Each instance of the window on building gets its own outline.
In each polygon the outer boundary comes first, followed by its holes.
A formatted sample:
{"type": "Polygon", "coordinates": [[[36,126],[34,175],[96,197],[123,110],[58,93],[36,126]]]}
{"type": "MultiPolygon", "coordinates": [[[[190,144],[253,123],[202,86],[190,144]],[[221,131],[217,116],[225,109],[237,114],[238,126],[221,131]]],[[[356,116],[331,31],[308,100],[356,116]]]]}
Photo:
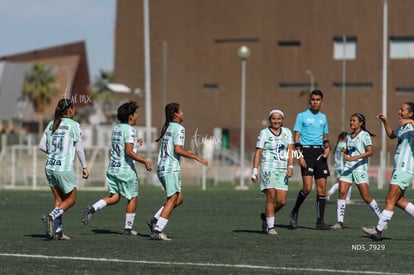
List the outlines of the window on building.
{"type": "Polygon", "coordinates": [[[334,43],[333,55],[335,60],[355,60],[357,56],[357,38],[353,36],[349,36],[341,37],[337,36],[339,37],[334,37],[333,41],[334,43]]]}
{"type": "Polygon", "coordinates": [[[396,90],[397,94],[406,95],[414,95],[414,87],[396,87],[396,90]]]}
{"type": "Polygon", "coordinates": [[[390,58],[395,59],[401,59],[414,58],[414,37],[391,37],[390,40],[390,58]]]}
{"type": "Polygon", "coordinates": [[[288,40],[284,41],[278,41],[278,45],[281,47],[299,47],[301,46],[301,42],[296,40],[288,40]]]}
{"type": "Polygon", "coordinates": [[[257,38],[218,38],[213,41],[216,43],[255,43],[259,42],[259,39],[257,38]]]}
{"type": "MultiPolygon", "coordinates": [[[[348,89],[372,89],[373,85],[371,82],[345,82],[345,88],[348,89]]],[[[334,82],[333,84],[334,88],[338,89],[342,89],[343,87],[343,82],[334,82]]]]}
{"type": "Polygon", "coordinates": [[[213,92],[218,90],[219,86],[217,83],[204,83],[203,86],[203,90],[207,92],[213,92]]]}
{"type": "MultiPolygon", "coordinates": [[[[281,89],[292,90],[296,90],[311,89],[311,84],[308,82],[282,82],[278,84],[281,89]]],[[[318,86],[317,85],[317,83],[314,83],[314,87],[318,86]]]]}

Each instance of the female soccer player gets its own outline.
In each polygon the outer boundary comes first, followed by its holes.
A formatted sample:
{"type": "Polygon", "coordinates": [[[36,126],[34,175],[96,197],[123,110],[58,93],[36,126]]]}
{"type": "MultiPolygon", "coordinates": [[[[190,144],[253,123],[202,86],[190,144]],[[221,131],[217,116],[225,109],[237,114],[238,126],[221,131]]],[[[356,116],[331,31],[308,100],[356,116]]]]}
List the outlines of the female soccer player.
{"type": "MultiPolygon", "coordinates": [[[[330,198],[339,188],[339,179],[341,174],[342,174],[344,167],[344,153],[342,152],[342,148],[346,148],[346,144],[347,132],[341,132],[338,136],[337,142],[335,147],[334,156],[334,171],[336,179],[336,181],[329,190],[327,194],[327,200],[330,200],[330,198]]],[[[346,197],[346,204],[351,203],[350,197],[351,199],[352,186],[350,186],[349,190],[346,197]]]]}
{"type": "Polygon", "coordinates": [[[112,132],[112,147],[110,153],[110,158],[108,167],[106,173],[106,180],[109,187],[109,195],[99,200],[91,206],[87,207],[82,216],[82,222],[87,225],[92,215],[96,212],[101,210],[105,207],[118,203],[122,197],[127,199],[124,230],[124,235],[138,235],[137,231],[131,229],[134,223],[137,204],[139,187],[138,178],[135,166],[135,160],[145,165],[147,172],[152,170],[150,161],[146,160],[137,154],[138,146],[142,144],[142,140],[138,140],[136,130],[133,126],[135,125],[138,117],[137,110],[139,106],[135,102],[131,101],[122,105],[118,108],[117,117],[120,123],[115,126],[112,132]]]}
{"type": "Polygon", "coordinates": [[[158,240],[170,240],[163,231],[167,224],[170,216],[175,208],[179,206],[183,201],[183,195],[181,189],[181,177],[180,158],[181,156],[195,160],[207,166],[208,162],[203,158],[183,149],[185,137],[185,128],[180,124],[183,122],[184,116],[181,106],[177,103],[170,103],[165,106],[165,114],[166,120],[161,131],[160,137],[155,141],[160,142],[157,169],[157,175],[166,193],[166,202],[147,223],[151,231],[151,239],[158,240]]]}
{"type": "Polygon", "coordinates": [[[70,99],[61,99],[58,103],[55,110],[54,120],[48,124],[44,132],[39,145],[40,150],[47,154],[45,173],[55,200],[54,199],[53,209],[48,215],[44,214],[42,218],[47,236],[59,240],[70,240],[68,236],[63,234],[62,217],[63,213],[73,206],[76,200],[76,181],[74,169],[74,164],[75,154],[77,155],[83,169],[82,173],[82,177],[86,179],[89,175],[88,171],[81,139],[80,124],[72,119],[75,113],[74,107],[70,99]]]}
{"type": "Polygon", "coordinates": [[[254,182],[260,181],[260,191],[266,194],[266,198],[265,213],[261,213],[260,217],[262,221],[262,231],[270,235],[277,235],[278,233],[274,227],[275,215],[286,204],[288,189],[288,178],[293,175],[293,155],[294,145],[292,133],[288,128],[283,127],[284,113],[280,110],[271,110],[268,116],[270,126],[260,131],[259,135],[257,139],[256,148],[253,161],[253,166],[251,179],[254,182]],[[260,178],[257,171],[260,163],[260,178]]]}
{"type": "Polygon", "coordinates": [[[393,139],[398,137],[398,143],[394,158],[394,166],[392,176],[387,195],[385,208],[381,213],[377,224],[375,228],[363,227],[362,230],[376,240],[382,240],[382,231],[386,229],[393,215],[395,206],[396,206],[403,210],[412,217],[414,217],[414,206],[411,202],[407,201],[404,197],[405,192],[413,179],[414,175],[414,102],[408,102],[403,104],[402,104],[398,112],[399,116],[399,127],[393,131],[385,116],[383,114],[379,114],[376,118],[380,119],[389,138],[393,139]]]}
{"type": "Polygon", "coordinates": [[[339,186],[339,198],[337,201],[337,223],[331,226],[331,229],[344,229],[344,219],[346,203],[345,199],[348,191],[352,183],[356,183],[362,199],[369,205],[375,214],[379,217],[380,211],[378,204],[370,195],[368,181],[368,157],[373,155],[371,136],[375,136],[366,129],[365,122],[365,118],[361,113],[356,113],[351,116],[350,123],[350,127],[352,131],[347,137],[346,149],[343,148],[345,165],[343,173],[341,174],[339,186]]]}

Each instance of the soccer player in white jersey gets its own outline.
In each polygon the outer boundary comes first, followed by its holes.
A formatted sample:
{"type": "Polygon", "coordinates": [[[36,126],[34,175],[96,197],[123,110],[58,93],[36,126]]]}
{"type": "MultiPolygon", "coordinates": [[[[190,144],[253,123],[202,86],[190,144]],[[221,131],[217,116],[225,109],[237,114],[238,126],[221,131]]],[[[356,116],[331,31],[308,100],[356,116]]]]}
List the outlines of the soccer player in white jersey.
{"type": "Polygon", "coordinates": [[[207,160],[189,151],[184,150],[185,133],[185,129],[181,124],[185,118],[181,106],[177,103],[170,103],[165,106],[165,115],[166,119],[161,132],[160,137],[155,141],[160,142],[157,167],[157,175],[166,193],[166,202],[147,223],[151,231],[151,239],[156,240],[170,240],[163,231],[167,224],[170,216],[175,208],[179,206],[183,201],[183,194],[181,190],[181,178],[180,157],[182,156],[187,158],[194,159],[207,167],[208,163],[207,160]]]}
{"type": "Polygon", "coordinates": [[[288,178],[293,175],[293,159],[294,145],[292,133],[289,128],[283,127],[284,114],[281,110],[275,109],[270,111],[268,118],[270,126],[260,131],[256,144],[256,148],[253,161],[253,166],[251,180],[256,183],[259,179],[261,192],[266,194],[265,212],[260,214],[263,232],[273,236],[278,234],[274,225],[275,219],[275,215],[286,203],[288,191],[288,178]],[[260,176],[258,172],[259,163],[260,165],[260,176]]]}
{"type": "MultiPolygon", "coordinates": [[[[338,135],[337,142],[335,146],[334,155],[334,172],[336,180],[336,181],[327,192],[327,200],[330,200],[330,198],[339,188],[339,179],[341,174],[342,174],[344,167],[344,153],[342,152],[342,148],[346,148],[346,144],[347,132],[343,131],[338,135]]],[[[352,186],[350,186],[349,190],[346,197],[346,203],[349,204],[351,203],[351,198],[352,186]]]]}
{"type": "Polygon", "coordinates": [[[396,151],[394,157],[394,166],[388,192],[386,198],[386,204],[384,209],[381,213],[377,224],[375,228],[368,227],[364,227],[361,229],[375,240],[382,240],[382,233],[388,226],[388,224],[392,218],[395,206],[396,206],[403,210],[412,217],[414,217],[414,206],[411,202],[407,201],[404,197],[405,192],[413,179],[414,175],[414,102],[407,102],[402,104],[398,112],[399,118],[399,127],[394,130],[391,127],[385,116],[382,114],[377,115],[377,118],[380,119],[389,138],[393,139],[397,137],[398,141],[396,151]]]}
{"type": "Polygon", "coordinates": [[[54,197],[53,209],[48,215],[44,214],[42,220],[45,227],[46,234],[50,239],[63,240],[70,240],[69,236],[63,234],[62,215],[75,204],[76,198],[76,180],[74,168],[75,153],[76,154],[82,166],[82,177],[86,179],[89,175],[82,144],[80,127],[79,123],[72,119],[75,113],[73,102],[69,99],[60,99],[55,110],[54,120],[48,124],[42,136],[39,146],[40,150],[47,154],[45,169],[45,174],[54,197]]]}
{"type": "Polygon", "coordinates": [[[369,191],[368,178],[368,158],[373,155],[372,143],[371,136],[375,136],[366,129],[365,117],[359,113],[355,113],[351,115],[350,122],[350,127],[352,132],[347,135],[346,149],[343,149],[345,162],[344,169],[340,177],[339,188],[339,197],[337,201],[337,223],[331,226],[331,229],[344,229],[344,220],[346,204],[346,196],[352,183],[356,183],[357,186],[362,199],[369,205],[378,218],[381,212],[375,199],[372,198],[369,191]]]}
{"type": "Polygon", "coordinates": [[[136,235],[139,233],[132,229],[134,223],[139,191],[139,185],[137,173],[135,165],[135,160],[143,164],[148,172],[152,170],[151,162],[143,158],[137,154],[137,148],[142,145],[142,140],[137,138],[136,129],[133,127],[136,123],[138,116],[137,109],[139,107],[136,102],[131,101],[122,105],[118,108],[117,117],[120,123],[115,126],[112,132],[111,140],[112,146],[110,152],[110,158],[106,174],[106,180],[109,187],[109,195],[99,200],[91,206],[87,207],[82,216],[82,222],[87,225],[92,215],[96,212],[101,210],[105,207],[118,203],[122,197],[127,199],[124,230],[124,235],[136,235]]]}

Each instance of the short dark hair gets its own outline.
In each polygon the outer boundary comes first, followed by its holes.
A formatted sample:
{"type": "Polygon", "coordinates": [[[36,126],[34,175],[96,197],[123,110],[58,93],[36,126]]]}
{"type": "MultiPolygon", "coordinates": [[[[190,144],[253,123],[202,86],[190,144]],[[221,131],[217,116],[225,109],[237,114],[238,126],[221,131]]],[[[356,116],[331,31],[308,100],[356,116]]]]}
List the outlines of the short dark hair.
{"type": "Polygon", "coordinates": [[[317,89],[316,89],[312,91],[309,96],[310,97],[313,95],[317,95],[321,97],[322,98],[323,98],[323,94],[322,91],[321,91],[317,89]]]}
{"type": "Polygon", "coordinates": [[[122,123],[127,123],[130,115],[131,115],[136,112],[136,111],[139,107],[139,106],[135,101],[131,101],[121,105],[118,109],[117,116],[118,120],[122,123]]]}

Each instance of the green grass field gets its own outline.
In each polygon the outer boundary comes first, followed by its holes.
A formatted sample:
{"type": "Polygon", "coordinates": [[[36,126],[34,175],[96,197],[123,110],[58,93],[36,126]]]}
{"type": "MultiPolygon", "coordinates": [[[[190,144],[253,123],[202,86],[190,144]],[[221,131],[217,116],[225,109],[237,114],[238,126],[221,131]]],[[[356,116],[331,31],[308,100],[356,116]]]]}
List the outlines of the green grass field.
{"type": "MultiPolygon", "coordinates": [[[[299,229],[293,231],[288,229],[289,215],[299,188],[299,183],[291,183],[288,203],[278,214],[275,221],[279,235],[271,236],[261,233],[260,213],[263,209],[265,197],[258,192],[258,187],[254,186],[247,191],[235,191],[231,184],[222,184],[217,187],[209,186],[205,192],[198,187],[184,186],[184,204],[175,210],[165,231],[173,240],[169,242],[149,240],[149,231],[145,222],[160,206],[164,199],[164,193],[159,187],[147,186],[141,187],[135,224],[135,228],[140,232],[139,236],[125,236],[121,234],[123,229],[125,200],[94,215],[88,226],[81,225],[80,218],[84,208],[107,193],[103,192],[79,191],[76,205],[64,215],[64,232],[73,238],[69,241],[50,241],[45,238],[40,218],[42,213],[48,213],[52,204],[52,195],[50,191],[18,191],[0,190],[1,235],[0,240],[0,274],[65,274],[69,273],[86,274],[248,274],[255,272],[266,274],[276,273],[285,274],[332,274],[337,273],[364,274],[406,274],[414,271],[411,254],[414,247],[414,220],[397,208],[388,230],[384,234],[385,239],[380,242],[371,241],[361,230],[361,226],[375,225],[376,220],[369,207],[362,203],[357,190],[353,190],[353,200],[357,203],[347,206],[345,221],[346,229],[341,231],[315,231],[315,195],[314,190],[302,206],[299,218],[299,229]]],[[[326,222],[332,224],[336,221],[336,202],[329,202],[326,209],[326,222]]],[[[371,193],[383,208],[386,190],[372,189],[371,193]]],[[[413,201],[414,191],[409,189],[406,196],[413,201]]]]}

